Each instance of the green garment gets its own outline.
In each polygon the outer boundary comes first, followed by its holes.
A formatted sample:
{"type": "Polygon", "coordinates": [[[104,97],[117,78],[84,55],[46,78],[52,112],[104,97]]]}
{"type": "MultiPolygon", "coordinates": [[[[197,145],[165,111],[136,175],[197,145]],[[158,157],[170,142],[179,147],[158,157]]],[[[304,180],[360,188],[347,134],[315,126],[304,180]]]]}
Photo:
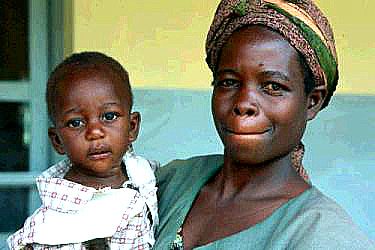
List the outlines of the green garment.
{"type": "MultiPolygon", "coordinates": [[[[345,211],[333,201],[319,192],[317,188],[313,187],[277,209],[274,213],[259,224],[220,240],[212,242],[196,249],[220,249],[227,250],[236,249],[269,250],[286,249],[351,249],[375,249],[366,236],[359,231],[345,211]]],[[[194,200],[202,186],[219,170],[223,163],[223,157],[218,155],[196,157],[186,160],[176,160],[159,169],[157,176],[159,188],[159,211],[160,223],[157,229],[156,236],[157,241],[153,249],[168,250],[176,237],[176,233],[182,224],[194,200]]]]}

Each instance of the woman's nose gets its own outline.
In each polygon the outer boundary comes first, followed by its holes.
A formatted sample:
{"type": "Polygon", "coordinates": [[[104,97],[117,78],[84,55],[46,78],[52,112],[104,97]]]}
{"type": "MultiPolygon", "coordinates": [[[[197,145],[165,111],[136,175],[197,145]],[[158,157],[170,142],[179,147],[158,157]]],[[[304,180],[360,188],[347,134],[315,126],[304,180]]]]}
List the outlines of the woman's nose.
{"type": "Polygon", "coordinates": [[[242,116],[256,116],[259,112],[259,105],[257,100],[257,96],[256,89],[251,88],[246,86],[241,86],[238,91],[234,105],[234,107],[233,111],[235,115],[242,116]]]}
{"type": "Polygon", "coordinates": [[[86,131],[86,139],[89,140],[95,140],[103,138],[105,136],[105,132],[103,126],[100,122],[101,121],[93,121],[89,123],[88,123],[86,131]]]}

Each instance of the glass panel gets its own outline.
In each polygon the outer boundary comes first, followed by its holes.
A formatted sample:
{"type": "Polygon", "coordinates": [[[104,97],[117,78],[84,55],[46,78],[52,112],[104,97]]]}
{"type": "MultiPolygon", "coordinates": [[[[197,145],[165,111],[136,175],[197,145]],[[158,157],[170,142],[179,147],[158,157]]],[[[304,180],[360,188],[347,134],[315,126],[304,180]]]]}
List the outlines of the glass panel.
{"type": "Polygon", "coordinates": [[[21,228],[25,220],[28,215],[28,210],[29,188],[6,188],[0,187],[0,232],[12,232],[12,233],[21,228]]]}
{"type": "Polygon", "coordinates": [[[18,80],[27,79],[29,76],[29,61],[28,57],[29,52],[28,43],[28,25],[29,21],[28,14],[28,0],[7,0],[5,1],[0,1],[0,29],[1,33],[0,40],[0,45],[1,57],[0,64],[0,80],[18,80]]]}
{"type": "Polygon", "coordinates": [[[0,120],[0,172],[11,172],[28,171],[29,167],[29,154],[30,132],[30,112],[27,105],[16,103],[0,103],[0,113],[2,117],[0,120]]]}

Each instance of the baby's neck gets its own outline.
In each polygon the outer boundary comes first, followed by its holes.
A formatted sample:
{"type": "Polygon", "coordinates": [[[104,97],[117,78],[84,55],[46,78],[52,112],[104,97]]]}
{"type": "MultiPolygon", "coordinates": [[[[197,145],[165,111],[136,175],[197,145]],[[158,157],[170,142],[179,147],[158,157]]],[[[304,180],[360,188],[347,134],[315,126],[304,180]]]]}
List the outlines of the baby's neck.
{"type": "Polygon", "coordinates": [[[117,171],[114,173],[105,177],[92,175],[84,172],[78,171],[73,167],[68,171],[64,177],[64,179],[89,187],[92,187],[96,189],[101,189],[107,187],[115,188],[120,188],[126,180],[129,180],[125,172],[125,174],[121,171],[117,171]]]}

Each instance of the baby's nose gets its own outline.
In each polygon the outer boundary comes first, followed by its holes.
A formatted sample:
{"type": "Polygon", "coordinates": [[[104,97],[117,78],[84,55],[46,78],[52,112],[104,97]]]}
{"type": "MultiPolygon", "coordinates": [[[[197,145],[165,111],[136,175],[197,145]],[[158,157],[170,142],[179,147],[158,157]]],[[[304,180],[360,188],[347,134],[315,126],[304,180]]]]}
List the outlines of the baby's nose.
{"type": "Polygon", "coordinates": [[[96,122],[92,122],[88,124],[86,132],[86,139],[89,140],[94,140],[103,138],[105,135],[103,125],[98,121],[96,122]]]}

